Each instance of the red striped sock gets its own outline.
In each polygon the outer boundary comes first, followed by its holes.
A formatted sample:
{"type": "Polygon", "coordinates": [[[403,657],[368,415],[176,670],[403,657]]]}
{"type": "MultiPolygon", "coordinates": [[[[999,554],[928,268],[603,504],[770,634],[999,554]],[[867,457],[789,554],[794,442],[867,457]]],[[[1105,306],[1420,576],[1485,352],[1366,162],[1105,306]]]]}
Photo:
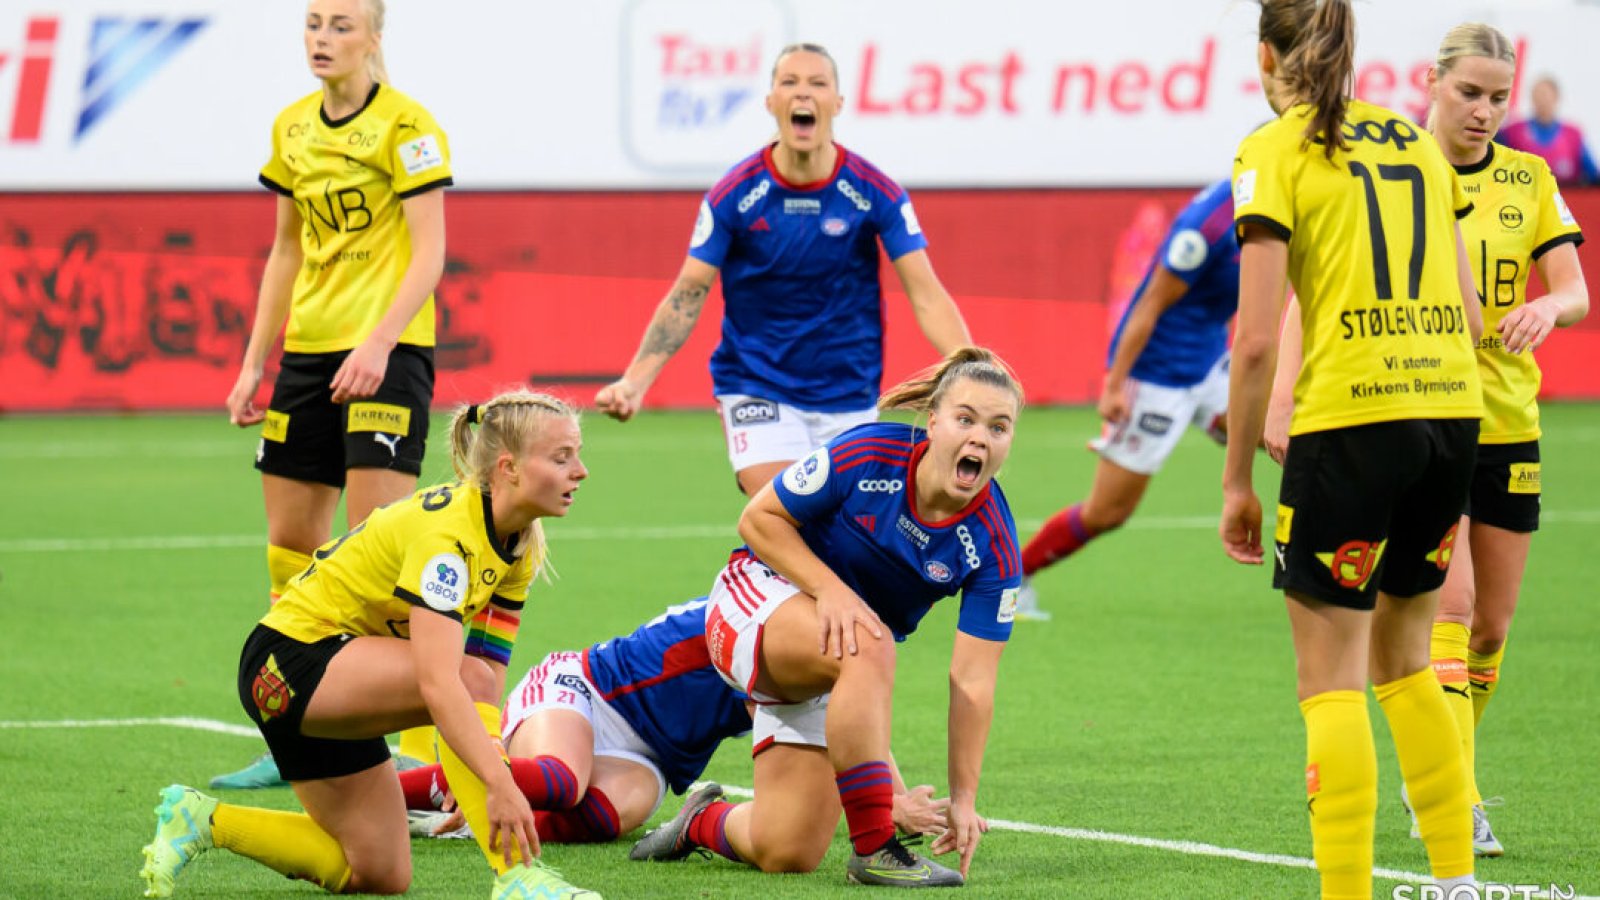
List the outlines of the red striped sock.
{"type": "Polygon", "coordinates": [[[511,758],[510,765],[514,780],[533,808],[546,810],[571,809],[579,802],[579,786],[575,774],[562,760],[552,756],[541,756],[532,759],[522,758],[511,758]]]}
{"type": "Polygon", "coordinates": [[[725,820],[737,804],[716,800],[694,816],[686,829],[687,838],[695,845],[709,849],[728,859],[737,862],[743,861],[733,849],[725,834],[725,820]]]}
{"type": "Polygon", "coordinates": [[[1083,520],[1082,508],[1084,504],[1079,503],[1062,511],[1048,519],[1042,528],[1027,544],[1022,553],[1024,575],[1029,576],[1080,549],[1099,533],[1090,530],[1083,520]]]}
{"type": "Polygon", "coordinates": [[[435,780],[437,780],[437,795],[441,797],[448,786],[441,765],[436,764],[412,769],[399,773],[399,779],[404,793],[407,809],[432,810],[440,808],[435,796],[435,780]]]}
{"type": "Polygon", "coordinates": [[[856,854],[864,856],[880,850],[894,835],[892,816],[893,781],[890,769],[884,761],[875,760],[860,764],[835,775],[850,835],[856,854]]]}
{"type": "Polygon", "coordinates": [[[560,810],[535,810],[535,822],[541,841],[559,843],[605,843],[616,839],[620,833],[620,823],[615,807],[602,791],[591,786],[575,808],[560,810]]]}

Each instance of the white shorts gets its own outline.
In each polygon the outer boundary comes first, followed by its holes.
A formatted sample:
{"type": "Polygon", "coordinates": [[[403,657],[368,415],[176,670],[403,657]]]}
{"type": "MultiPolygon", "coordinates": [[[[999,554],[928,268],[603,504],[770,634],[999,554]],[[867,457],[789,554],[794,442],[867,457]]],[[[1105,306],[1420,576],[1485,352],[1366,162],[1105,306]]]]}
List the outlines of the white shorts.
{"type": "Polygon", "coordinates": [[[624,759],[643,765],[654,774],[658,785],[657,799],[650,815],[659,809],[668,787],[654,751],[601,696],[599,691],[584,675],[581,652],[559,651],[547,655],[541,663],[531,669],[512,690],[502,711],[501,727],[503,739],[508,744],[517,728],[534,714],[547,710],[565,710],[579,713],[590,723],[594,734],[593,755],[624,759]]]}
{"type": "Polygon", "coordinates": [[[746,395],[729,394],[716,397],[724,429],[730,462],[735,472],[760,464],[800,460],[838,435],[857,425],[877,421],[877,408],[842,412],[823,412],[805,411],[790,405],[746,395]]]}
{"type": "Polygon", "coordinates": [[[1225,444],[1225,425],[1229,379],[1229,356],[1224,354],[1201,383],[1183,388],[1168,387],[1130,378],[1131,405],[1128,419],[1118,427],[1109,427],[1089,445],[1106,460],[1132,472],[1153,475],[1173,450],[1190,424],[1203,428],[1212,439],[1225,444]]]}
{"type": "Polygon", "coordinates": [[[826,695],[797,702],[755,691],[753,687],[757,678],[764,623],[780,605],[801,593],[794,585],[753,558],[742,556],[731,561],[719,574],[710,592],[707,614],[707,641],[713,665],[727,684],[749,696],[756,705],[753,717],[752,734],[755,754],[774,743],[826,747],[826,695]]]}

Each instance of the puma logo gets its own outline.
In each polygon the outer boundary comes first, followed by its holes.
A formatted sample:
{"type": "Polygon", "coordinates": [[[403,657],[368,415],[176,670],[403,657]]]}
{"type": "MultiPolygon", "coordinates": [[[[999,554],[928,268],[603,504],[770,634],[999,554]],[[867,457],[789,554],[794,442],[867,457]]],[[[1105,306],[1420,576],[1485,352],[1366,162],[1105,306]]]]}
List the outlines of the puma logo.
{"type": "Polygon", "coordinates": [[[405,436],[401,435],[392,435],[374,431],[373,436],[375,442],[382,444],[390,451],[392,459],[397,458],[397,448],[398,442],[405,436]]]}

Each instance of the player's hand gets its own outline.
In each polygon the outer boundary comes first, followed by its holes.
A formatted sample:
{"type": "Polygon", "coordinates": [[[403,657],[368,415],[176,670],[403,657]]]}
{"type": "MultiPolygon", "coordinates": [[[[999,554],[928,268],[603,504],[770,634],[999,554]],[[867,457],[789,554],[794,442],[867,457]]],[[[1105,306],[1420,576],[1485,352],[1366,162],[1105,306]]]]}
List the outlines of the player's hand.
{"type": "Polygon", "coordinates": [[[1269,404],[1264,424],[1261,446],[1272,460],[1281,466],[1285,461],[1289,440],[1289,429],[1292,418],[1293,408],[1292,398],[1281,401],[1275,396],[1269,404]]]}
{"type": "Polygon", "coordinates": [[[339,368],[330,384],[333,403],[364,399],[375,395],[385,378],[391,348],[369,340],[363,342],[351,351],[339,368]]]}
{"type": "Polygon", "coordinates": [[[1499,323],[1498,330],[1507,351],[1514,354],[1537,349],[1555,328],[1559,310],[1554,302],[1545,297],[1513,309],[1499,323]]]}
{"type": "Polygon", "coordinates": [[[1219,531],[1224,548],[1228,556],[1240,563],[1258,565],[1262,563],[1264,555],[1261,539],[1262,512],[1259,500],[1253,489],[1235,490],[1224,488],[1224,503],[1219,531]]]}
{"type": "Polygon", "coordinates": [[[949,826],[930,846],[930,851],[935,855],[955,851],[960,854],[960,872],[964,878],[968,876],[971,862],[982,836],[989,828],[987,821],[977,814],[971,803],[952,803],[948,810],[949,826]]]}
{"type": "Polygon", "coordinates": [[[595,397],[595,405],[600,411],[618,421],[624,422],[629,420],[641,407],[644,390],[626,379],[619,379],[600,390],[595,397]]]}
{"type": "Polygon", "coordinates": [[[940,833],[948,828],[948,811],[950,804],[949,798],[934,798],[934,787],[928,785],[920,785],[893,797],[892,818],[898,830],[907,835],[940,833]]]}
{"type": "Polygon", "coordinates": [[[1120,425],[1128,420],[1131,406],[1131,388],[1128,382],[1122,379],[1114,380],[1107,377],[1096,409],[1102,420],[1113,425],[1120,425]]]}
{"type": "Polygon", "coordinates": [[[819,652],[841,660],[845,652],[855,656],[858,648],[856,638],[858,624],[865,628],[874,638],[883,639],[884,627],[876,613],[852,590],[842,584],[819,592],[817,599],[817,612],[819,628],[819,652]]]}
{"type": "Polygon", "coordinates": [[[449,811],[450,815],[440,823],[435,825],[430,832],[433,837],[438,837],[455,832],[466,824],[464,815],[458,808],[449,811]]]}
{"type": "Polygon", "coordinates": [[[503,779],[504,789],[498,789],[494,786],[488,786],[486,805],[490,826],[489,848],[491,852],[500,851],[508,867],[520,863],[531,864],[541,851],[533,813],[525,796],[517,789],[507,773],[503,779]]]}
{"type": "Polygon", "coordinates": [[[226,402],[231,423],[240,427],[245,427],[262,422],[266,411],[256,406],[254,400],[263,376],[259,369],[244,367],[240,372],[226,402]]]}

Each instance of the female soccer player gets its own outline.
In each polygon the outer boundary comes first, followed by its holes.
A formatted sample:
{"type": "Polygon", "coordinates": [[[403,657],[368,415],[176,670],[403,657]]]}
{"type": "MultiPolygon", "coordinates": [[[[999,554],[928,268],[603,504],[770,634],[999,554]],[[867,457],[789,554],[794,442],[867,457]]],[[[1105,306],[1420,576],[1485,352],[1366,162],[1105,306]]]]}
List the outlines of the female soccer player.
{"type": "Polygon", "coordinates": [[[1483,402],[1472,346],[1482,325],[1455,219],[1472,207],[1432,137],[1395,112],[1349,98],[1355,30],[1350,0],[1262,0],[1258,59],[1263,89],[1278,118],[1243,140],[1234,162],[1234,202],[1241,243],[1239,321],[1233,349],[1221,537],[1228,555],[1242,563],[1261,563],[1261,510],[1251,479],[1270,391],[1286,280],[1292,282],[1301,307],[1304,344],[1275,529],[1274,586],[1284,590],[1297,659],[1298,691],[1307,730],[1306,780],[1314,850],[1324,898],[1370,898],[1376,787],[1375,751],[1364,691],[1370,679],[1390,726],[1436,881],[1447,888],[1474,883],[1470,817],[1458,735],[1429,666],[1428,635],[1470,480],[1483,402]]]}
{"type": "Polygon", "coordinates": [[[821,45],[793,44],[779,52],[765,106],[777,121],[777,140],[736,165],[703,199],[687,255],[674,285],[655,311],[636,355],[621,378],[596,394],[596,407],[621,421],[637,412],[646,391],[692,331],[708,292],[721,273],[725,306],[721,340],[709,363],[730,457],[741,491],[751,496],[788,465],[849,428],[876,418],[874,403],[882,377],[883,337],[878,245],[881,241],[909,298],[919,327],[941,355],[971,342],[960,312],[937,278],[926,254],[927,243],[906,192],[864,158],[833,142],[832,122],[843,106],[835,62],[821,45]]]}
{"type": "MultiPolygon", "coordinates": [[[[1227,180],[1201,190],[1179,214],[1124,314],[1113,339],[1098,409],[1106,432],[1090,446],[1101,456],[1087,499],[1052,516],[1022,550],[1025,579],[1077,551],[1094,538],[1125,523],[1137,507],[1154,473],[1176,446],[1190,423],[1204,429],[1215,441],[1224,442],[1228,373],[1228,325],[1237,306],[1239,249],[1233,225],[1233,205],[1227,180]]],[[[1039,608],[1033,587],[1025,583],[1019,598],[1018,618],[1047,619],[1050,615],[1039,608]]]]}
{"type": "MultiPolygon", "coordinates": [[[[727,684],[713,667],[705,638],[706,597],[675,605],[627,635],[599,642],[580,652],[553,652],[525,675],[506,700],[501,722],[514,779],[532,805],[541,842],[607,842],[643,824],[658,808],[668,788],[681,795],[700,775],[723,740],[748,733],[752,723],[747,696],[727,684]]],[[[948,799],[933,799],[931,786],[923,786],[894,796],[895,826],[907,834],[943,830],[948,799]]],[[[439,765],[402,772],[400,778],[410,809],[438,809],[449,786],[439,765]]],[[[447,833],[461,824],[458,815],[425,818],[429,833],[447,833]]]]}
{"type": "Polygon", "coordinates": [[[634,859],[678,859],[698,845],[767,871],[810,871],[826,853],[842,806],[854,850],[846,875],[854,882],[906,886],[962,885],[983,830],[975,805],[1000,656],[1011,630],[1021,568],[1011,513],[994,475],[1007,458],[1022,400],[1021,387],[997,356],[986,350],[962,347],[932,369],[886,393],[879,407],[911,409],[927,414],[927,430],[892,422],[861,425],[793,464],[748,503],[739,524],[747,545],[736,551],[713,585],[706,631],[712,662],[729,682],[755,699],[755,801],[737,806],[720,801],[714,787],[693,794],[674,819],[640,840],[634,859]],[[908,636],[935,602],[958,593],[963,597],[951,664],[948,741],[949,825],[931,850],[960,852],[960,873],[913,854],[896,837],[890,809],[896,780],[888,757],[896,642],[908,636]]]}
{"type": "MultiPolygon", "coordinates": [[[[261,471],[268,532],[267,557],[271,600],[311,561],[310,552],[328,540],[342,490],[345,494],[347,528],[357,526],[375,507],[404,497],[414,489],[424,455],[434,383],[435,314],[432,293],[443,271],[445,249],[444,187],[453,183],[446,136],[425,108],[389,85],[381,50],[384,0],[310,0],[303,35],[307,60],[322,88],[288,106],[273,123],[271,157],[260,173],[261,183],[277,194],[276,235],[263,276],[256,314],[241,370],[227,401],[231,422],[241,427],[263,424],[255,467],[261,471]],[[281,332],[285,351],[267,410],[254,405],[267,357],[281,332]]],[[[279,783],[267,757],[238,773],[213,780],[213,787],[251,787],[279,783]]],[[[428,740],[404,739],[402,751],[421,756],[428,740]]]]}
{"type": "Polygon", "coordinates": [[[1541,373],[1532,353],[1554,330],[1580,321],[1588,311],[1588,294],[1576,247],[1583,239],[1580,228],[1563,201],[1549,166],[1538,156],[1492,143],[1509,106],[1516,60],[1514,45],[1500,32],[1485,24],[1460,24],[1445,35],[1428,81],[1432,106],[1428,127],[1474,200],[1474,211],[1460,222],[1483,307],[1486,335],[1477,345],[1477,365],[1483,384],[1485,411],[1466,515],[1462,517],[1433,632],[1432,661],[1460,731],[1474,818],[1474,850],[1478,855],[1499,856],[1504,850],[1490,828],[1474,778],[1475,727],[1496,688],[1505,645],[1540,508],[1540,429],[1537,399],[1541,373]],[[1527,277],[1535,267],[1549,292],[1530,300],[1527,277]]]}
{"type": "Polygon", "coordinates": [[[546,551],[539,518],[566,515],[587,472],[579,456],[581,439],[576,411],[552,396],[510,392],[457,413],[451,427],[452,455],[459,481],[420,491],[407,500],[382,507],[341,538],[322,546],[252,633],[242,651],[238,681],[241,703],[257,725],[307,813],[296,814],[224,804],[182,785],[164,788],[143,872],[149,898],[170,896],[175,876],[199,853],[218,846],[337,892],[399,893],[409,888],[412,870],[404,798],[383,736],[398,729],[432,723],[439,729],[441,760],[457,800],[497,876],[493,896],[597,896],[574,888],[540,864],[534,817],[499,749],[499,699],[504,686],[504,654],[484,647],[497,642],[508,651],[531,579],[544,566],[546,551]],[[497,640],[464,640],[464,623],[476,621],[497,640]]]}

